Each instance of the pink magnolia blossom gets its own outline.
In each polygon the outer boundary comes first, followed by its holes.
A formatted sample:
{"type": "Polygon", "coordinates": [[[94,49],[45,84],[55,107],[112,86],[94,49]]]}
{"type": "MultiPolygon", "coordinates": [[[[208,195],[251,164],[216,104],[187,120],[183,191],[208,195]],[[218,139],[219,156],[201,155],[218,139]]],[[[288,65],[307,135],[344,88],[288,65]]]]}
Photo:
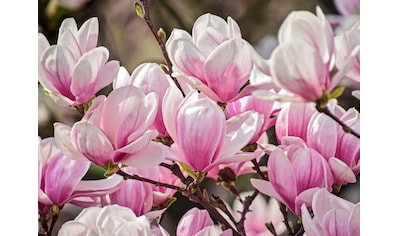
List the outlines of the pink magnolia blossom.
{"type": "Polygon", "coordinates": [[[53,205],[57,205],[60,209],[67,203],[72,203],[83,207],[99,205],[100,203],[94,199],[105,194],[115,191],[122,179],[119,175],[107,179],[97,180],[81,180],[89,168],[91,162],[83,160],[72,160],[64,155],[59,149],[53,137],[42,140],[39,136],[39,145],[38,165],[39,169],[38,190],[38,202],[39,212],[44,213],[48,213],[53,205]]]}
{"type": "Polygon", "coordinates": [[[56,103],[61,106],[76,106],[88,102],[97,92],[111,83],[117,74],[119,66],[119,62],[114,60],[107,63],[109,52],[104,46],[97,47],[98,33],[98,18],[92,18],[85,22],[78,31],[76,24],[73,18],[66,18],[60,26],[57,44],[51,46],[44,35],[39,32],[39,81],[43,88],[56,103]]]}
{"type": "Polygon", "coordinates": [[[330,81],[330,72],[334,65],[334,52],[335,48],[332,28],[326,18],[321,9],[317,6],[315,15],[307,11],[295,11],[289,14],[280,27],[278,34],[279,44],[272,54],[270,61],[271,75],[277,85],[307,101],[315,101],[321,98],[324,91],[329,91],[334,88],[341,78],[337,76],[330,81]]]}
{"type": "Polygon", "coordinates": [[[177,227],[176,236],[185,236],[189,235],[196,236],[208,236],[212,235],[227,236],[232,236],[232,232],[230,229],[222,232],[222,230],[214,224],[207,210],[201,210],[195,207],[193,207],[182,216],[178,223],[177,227]]]}
{"type": "Polygon", "coordinates": [[[301,205],[302,213],[302,222],[307,236],[317,236],[321,235],[330,236],[339,236],[341,235],[360,236],[360,203],[354,204],[331,193],[324,188],[322,188],[314,194],[312,202],[313,218],[310,215],[305,205],[301,205]]]}
{"type": "MultiPolygon", "coordinates": [[[[360,139],[344,131],[341,126],[329,117],[320,113],[315,113],[311,118],[308,125],[307,138],[307,143],[309,147],[313,148],[323,155],[328,160],[334,175],[336,184],[344,184],[356,182],[356,176],[360,171],[360,139]]],[[[358,111],[353,108],[351,108],[343,114],[336,112],[336,116],[344,123],[357,132],[360,132],[360,115],[358,111]]],[[[330,106],[337,106],[339,111],[341,110],[339,106],[330,101],[330,106]]]]}
{"type": "Polygon", "coordinates": [[[177,88],[170,87],[166,93],[163,103],[163,113],[165,125],[168,131],[175,143],[169,150],[168,158],[177,161],[184,163],[198,171],[206,172],[216,165],[241,162],[247,161],[262,155],[262,152],[246,153],[241,152],[240,149],[246,146],[255,133],[259,128],[259,114],[250,111],[233,117],[226,121],[225,116],[219,106],[213,101],[206,97],[202,97],[199,93],[193,91],[184,98],[177,88]]]}
{"type": "MultiPolygon", "coordinates": [[[[247,236],[272,236],[273,234],[266,228],[265,223],[272,223],[278,235],[282,235],[286,231],[286,227],[283,222],[284,219],[279,207],[277,200],[270,198],[267,202],[259,193],[255,198],[250,207],[250,211],[245,215],[246,221],[245,219],[244,225],[245,231],[247,236]]],[[[239,221],[241,214],[243,208],[241,203],[236,199],[233,203],[233,211],[237,221],[239,221]]],[[[245,196],[250,196],[253,192],[243,192],[239,195],[244,199],[245,196]]]]}
{"type": "Polygon", "coordinates": [[[91,207],[83,209],[81,213],[74,220],[64,223],[58,233],[59,236],[75,236],[98,235],[132,236],[138,236],[136,235],[147,236],[159,235],[168,236],[170,235],[164,230],[159,230],[158,227],[151,227],[149,220],[144,216],[137,217],[131,209],[124,207],[115,204],[103,207],[91,207]]]}
{"type": "Polygon", "coordinates": [[[159,65],[155,63],[143,63],[134,70],[130,76],[128,72],[124,67],[120,67],[118,77],[114,80],[113,85],[114,89],[124,86],[129,85],[133,85],[142,89],[145,94],[149,93],[154,92],[158,95],[158,105],[157,114],[153,123],[152,128],[158,131],[161,137],[168,136],[163,120],[162,115],[162,101],[166,91],[169,87],[174,85],[170,78],[166,75],[159,65]]]}
{"type": "Polygon", "coordinates": [[[268,161],[268,171],[269,181],[257,179],[251,179],[252,185],[261,192],[271,197],[276,199],[284,204],[294,213],[298,215],[300,214],[300,205],[296,204],[297,197],[303,192],[309,189],[317,187],[325,187],[330,190],[332,190],[333,176],[327,161],[323,156],[313,149],[304,147],[306,144],[298,139],[295,144],[291,144],[284,147],[284,149],[278,148],[271,152],[268,161]]]}
{"type": "Polygon", "coordinates": [[[230,102],[249,94],[262,85],[245,85],[249,81],[255,67],[267,74],[269,69],[267,64],[249,43],[242,39],[240,29],[236,22],[232,18],[228,17],[227,22],[219,16],[213,15],[208,13],[201,16],[195,21],[192,31],[192,36],[186,31],[179,29],[174,29],[166,44],[166,47],[174,67],[176,77],[180,78],[193,87],[201,91],[214,101],[221,102],[230,102]]]}
{"type": "Polygon", "coordinates": [[[155,117],[158,103],[156,93],[150,93],[146,95],[139,88],[129,85],[114,90],[106,97],[102,95],[93,100],[93,103],[81,121],[75,123],[72,128],[60,123],[55,123],[55,137],[60,144],[62,149],[70,158],[81,159],[87,159],[99,166],[104,167],[107,163],[116,164],[125,164],[129,166],[141,167],[145,168],[155,166],[164,160],[165,156],[164,145],[151,141],[157,136],[158,132],[149,128],[153,122],[155,117]]]}

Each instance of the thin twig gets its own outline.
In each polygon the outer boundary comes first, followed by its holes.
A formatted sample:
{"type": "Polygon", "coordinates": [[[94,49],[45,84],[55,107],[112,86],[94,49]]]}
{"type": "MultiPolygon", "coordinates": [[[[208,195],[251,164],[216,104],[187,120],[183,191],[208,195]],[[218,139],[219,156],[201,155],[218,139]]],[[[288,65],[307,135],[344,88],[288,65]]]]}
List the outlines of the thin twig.
{"type": "Polygon", "coordinates": [[[166,49],[165,43],[163,39],[159,37],[157,32],[158,32],[155,28],[153,23],[152,20],[149,9],[149,1],[147,0],[140,0],[143,6],[144,10],[144,19],[146,22],[150,30],[154,36],[157,41],[162,53],[165,60],[165,62],[168,68],[169,75],[172,79],[183,95],[184,97],[184,93],[179,83],[176,78],[172,76],[172,72],[173,72],[172,68],[172,64],[166,49]]]}
{"type": "Polygon", "coordinates": [[[279,202],[279,204],[280,210],[283,216],[284,220],[285,221],[283,221],[286,226],[288,231],[288,235],[293,236],[294,236],[294,235],[291,225],[289,223],[288,217],[288,213],[287,208],[283,203],[279,202]]]}
{"type": "Polygon", "coordinates": [[[218,222],[222,224],[222,228],[223,230],[230,229],[232,230],[234,236],[241,236],[241,234],[234,229],[230,224],[216,209],[209,201],[205,200],[201,190],[198,186],[195,186],[194,189],[195,193],[191,196],[190,200],[191,200],[200,204],[208,211],[210,215],[214,217],[218,222]]]}
{"type": "Polygon", "coordinates": [[[252,162],[254,166],[253,168],[262,179],[265,180],[269,181],[268,176],[263,173],[260,168],[259,163],[255,160],[257,159],[252,159],[251,162],[252,162]]]}
{"type": "Polygon", "coordinates": [[[246,218],[245,217],[246,214],[250,211],[249,208],[252,203],[256,197],[259,193],[259,192],[256,188],[255,190],[251,196],[246,196],[243,205],[243,209],[241,213],[241,218],[237,225],[237,228],[240,233],[244,236],[247,234],[245,234],[245,230],[244,223],[246,218]]]}

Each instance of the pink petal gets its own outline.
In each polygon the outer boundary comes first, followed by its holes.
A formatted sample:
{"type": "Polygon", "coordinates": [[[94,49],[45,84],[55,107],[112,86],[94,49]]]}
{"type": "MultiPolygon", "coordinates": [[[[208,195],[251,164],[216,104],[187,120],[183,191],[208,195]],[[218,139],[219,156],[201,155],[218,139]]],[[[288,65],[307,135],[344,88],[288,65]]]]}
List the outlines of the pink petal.
{"type": "Polygon", "coordinates": [[[80,101],[85,102],[92,98],[95,93],[95,84],[97,81],[98,74],[108,58],[109,54],[108,50],[104,47],[98,47],[84,54],[79,60],[76,64],[73,73],[72,78],[71,90],[76,97],[80,101]]]}
{"type": "Polygon", "coordinates": [[[120,87],[128,85],[132,85],[133,83],[132,78],[131,78],[129,73],[125,67],[124,66],[120,66],[118,72],[117,76],[113,82],[113,88],[114,90],[120,87]]]}
{"type": "Polygon", "coordinates": [[[250,181],[253,187],[254,187],[264,194],[279,201],[285,205],[288,206],[288,205],[283,198],[275,189],[272,184],[268,181],[259,179],[255,179],[251,178],[250,181]]]}
{"type": "Polygon", "coordinates": [[[97,127],[87,122],[81,121],[74,124],[71,132],[71,136],[74,141],[76,146],[85,157],[97,165],[104,167],[108,161],[114,162],[113,158],[114,152],[113,147],[106,135],[97,127]]]}
{"type": "Polygon", "coordinates": [[[57,45],[59,45],[69,49],[74,57],[76,61],[82,56],[82,52],[81,52],[79,44],[75,36],[74,32],[73,32],[68,29],[66,30],[65,30],[63,34],[59,37],[57,41],[57,45]]]}
{"type": "Polygon", "coordinates": [[[281,139],[285,136],[294,136],[299,137],[306,141],[307,131],[308,124],[310,119],[316,111],[313,103],[287,103],[283,105],[283,106],[277,116],[275,128],[276,130],[277,141],[278,139],[281,143],[281,139]]]}
{"type": "Polygon", "coordinates": [[[78,34],[78,38],[80,47],[82,54],[91,50],[94,49],[97,45],[99,30],[99,24],[98,19],[97,17],[93,17],[86,21],[85,21],[79,30],[78,34]]]}
{"type": "Polygon", "coordinates": [[[194,235],[206,227],[211,226],[215,225],[214,224],[209,214],[206,210],[201,210],[195,207],[193,208],[192,208],[183,215],[179,221],[176,231],[177,235],[181,236],[190,235],[194,235]]]}
{"type": "Polygon", "coordinates": [[[331,235],[339,236],[342,235],[348,235],[348,218],[349,216],[347,211],[342,209],[336,209],[334,210],[330,210],[323,218],[321,224],[326,234],[331,235]]]}
{"type": "Polygon", "coordinates": [[[319,113],[315,113],[310,120],[308,125],[307,138],[307,142],[310,147],[316,150],[326,158],[327,160],[335,155],[336,151],[338,137],[337,128],[337,124],[334,120],[327,116],[319,113]]]}
{"type": "Polygon", "coordinates": [[[189,165],[197,170],[201,171],[208,165],[214,161],[218,154],[223,143],[225,132],[225,116],[219,107],[208,99],[203,98],[196,101],[191,102],[182,107],[178,114],[176,122],[177,122],[177,140],[175,140],[183,154],[187,160],[189,165]],[[208,138],[204,139],[202,135],[207,134],[208,138]]]}
{"type": "Polygon", "coordinates": [[[275,149],[270,155],[268,161],[268,172],[270,181],[272,185],[282,198],[284,202],[286,202],[288,206],[293,212],[295,208],[294,201],[299,192],[297,185],[298,185],[295,173],[297,170],[292,168],[294,167],[292,165],[281,149],[275,149]]]}
{"type": "MultiPolygon", "coordinates": [[[[129,143],[125,146],[123,146],[114,151],[122,153],[133,154],[138,152],[144,148],[157,136],[157,132],[155,131],[148,130],[135,140],[129,143]]],[[[119,161],[119,159],[115,160],[118,161],[119,161]]]]}
{"type": "Polygon", "coordinates": [[[153,92],[144,97],[142,103],[132,109],[129,113],[122,117],[116,134],[115,144],[115,148],[119,148],[124,146],[140,137],[150,126],[154,121],[157,109],[158,103],[157,95],[153,92]]]}
{"type": "Polygon", "coordinates": [[[52,87],[56,89],[57,92],[64,96],[70,98],[68,99],[74,100],[74,96],[70,90],[71,83],[73,70],[75,64],[75,60],[70,50],[64,47],[56,45],[52,45],[43,54],[40,63],[43,69],[43,72],[46,77],[39,77],[39,81],[45,89],[47,85],[51,83],[50,88],[52,87]]]}
{"type": "Polygon", "coordinates": [[[207,52],[208,55],[216,46],[220,44],[227,39],[228,33],[228,27],[227,23],[224,19],[219,16],[208,13],[200,16],[194,23],[192,29],[192,34],[193,42],[203,51],[207,52]],[[204,49],[209,48],[208,51],[204,49]],[[214,47],[210,46],[213,45],[214,47]]]}
{"type": "Polygon", "coordinates": [[[272,54],[271,61],[271,72],[276,84],[283,88],[309,101],[315,101],[321,97],[328,74],[328,72],[322,61],[318,52],[311,44],[303,40],[295,40],[279,45],[272,54]],[[308,55],[307,60],[303,60],[303,55],[308,55]]]}
{"type": "Polygon", "coordinates": [[[241,88],[248,80],[253,67],[253,63],[251,55],[248,50],[248,46],[244,40],[240,39],[232,39],[221,44],[210,54],[205,63],[204,68],[205,77],[208,85],[223,101],[229,101],[233,98],[238,95],[241,88]]]}
{"type": "Polygon", "coordinates": [[[106,194],[111,193],[117,190],[121,181],[124,181],[122,176],[117,175],[113,175],[113,176],[105,179],[80,181],[76,186],[72,195],[71,198],[77,198],[81,196],[97,197],[102,196],[106,194]]]}
{"type": "Polygon", "coordinates": [[[59,34],[57,35],[61,36],[65,31],[69,31],[73,33],[75,36],[78,32],[78,31],[75,19],[71,17],[63,20],[59,29],[59,34]]]}
{"type": "Polygon", "coordinates": [[[343,184],[351,183],[355,183],[356,181],[356,177],[351,168],[347,166],[344,162],[336,158],[330,158],[328,162],[334,175],[334,183],[342,185],[343,184]]]}
{"type": "Polygon", "coordinates": [[[161,144],[153,142],[150,142],[147,146],[147,148],[145,148],[138,152],[131,155],[126,156],[124,160],[122,161],[124,164],[138,168],[148,168],[153,167],[158,165],[163,161],[164,161],[166,154],[165,150],[165,146],[161,144]]]}
{"type": "Polygon", "coordinates": [[[120,182],[118,190],[109,194],[109,197],[112,204],[118,204],[118,205],[130,208],[137,216],[141,216],[151,210],[153,201],[152,194],[152,188],[150,184],[143,182],[134,180],[125,180],[120,182]]]}
{"type": "Polygon", "coordinates": [[[107,136],[110,139],[111,143],[115,143],[117,131],[121,121],[129,114],[133,112],[143,105],[141,104],[145,95],[139,88],[132,86],[126,86],[113,90],[108,96],[105,102],[102,114],[103,116],[101,126],[107,136]]]}
{"type": "Polygon", "coordinates": [[[312,149],[307,149],[301,148],[296,151],[293,158],[292,163],[292,167],[294,171],[297,183],[298,193],[299,193],[309,188],[316,187],[326,187],[331,189],[333,178],[331,171],[328,165],[326,160],[316,151],[312,149]]]}
{"type": "Polygon", "coordinates": [[[68,157],[74,160],[87,160],[87,158],[79,152],[79,151],[74,145],[71,141],[71,128],[68,126],[61,123],[56,122],[55,124],[54,122],[54,136],[56,140],[61,151],[68,157]]]}
{"type": "Polygon", "coordinates": [[[352,211],[349,216],[348,225],[348,230],[350,235],[360,235],[360,203],[357,203],[352,211]]]}
{"type": "Polygon", "coordinates": [[[120,66],[119,61],[113,60],[104,64],[104,65],[99,72],[98,75],[96,82],[94,86],[94,92],[96,93],[107,86],[111,84],[116,77],[117,77],[118,69],[120,66]]]}
{"type": "Polygon", "coordinates": [[[167,48],[173,65],[177,67],[180,71],[187,75],[193,76],[198,78],[203,81],[204,77],[203,72],[203,66],[206,58],[200,50],[195,46],[191,40],[184,39],[184,38],[172,40],[174,36],[175,31],[172,31],[171,39],[168,40],[170,44],[167,44],[167,48]]]}
{"type": "Polygon", "coordinates": [[[222,156],[229,156],[233,155],[238,152],[242,148],[247,145],[254,135],[260,128],[260,116],[258,113],[251,111],[246,112],[238,115],[231,118],[227,120],[226,125],[226,134],[222,148],[219,155],[222,156]]]}
{"type": "Polygon", "coordinates": [[[171,87],[169,88],[168,88],[165,94],[162,104],[162,110],[164,123],[167,130],[173,140],[177,140],[176,127],[176,120],[177,114],[179,107],[183,100],[183,97],[180,91],[175,87],[171,87]]]}
{"type": "Polygon", "coordinates": [[[64,205],[68,200],[72,193],[75,187],[86,173],[90,166],[90,162],[86,161],[78,161],[72,160],[62,155],[60,155],[53,158],[51,162],[48,163],[48,167],[45,176],[45,191],[47,195],[51,198],[54,203],[60,206],[64,205]]]}

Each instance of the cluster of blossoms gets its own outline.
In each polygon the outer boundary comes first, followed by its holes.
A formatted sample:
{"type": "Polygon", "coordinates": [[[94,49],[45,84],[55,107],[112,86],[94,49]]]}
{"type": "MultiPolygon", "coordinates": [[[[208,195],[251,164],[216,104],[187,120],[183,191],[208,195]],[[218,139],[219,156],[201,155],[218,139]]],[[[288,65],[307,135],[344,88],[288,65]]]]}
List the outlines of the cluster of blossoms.
{"type": "MultiPolygon", "coordinates": [[[[160,223],[160,219],[174,200],[174,194],[179,191],[190,200],[201,205],[205,209],[191,208],[180,220],[176,229],[177,235],[279,235],[283,234],[330,235],[360,235],[360,203],[354,204],[338,196],[341,186],[356,182],[360,171],[360,114],[354,107],[346,110],[339,105],[337,99],[343,92],[341,85],[348,81],[355,85],[353,95],[359,99],[360,69],[360,22],[355,22],[349,27],[336,30],[318,6],[315,14],[307,11],[296,11],[289,14],[280,27],[278,34],[278,45],[268,59],[262,58],[242,36],[238,24],[230,17],[225,20],[209,13],[201,16],[194,23],[191,34],[184,30],[174,29],[168,39],[158,30],[159,43],[163,44],[170,66],[147,62],[140,65],[131,73],[117,61],[108,61],[108,49],[98,45],[99,21],[94,16],[78,28],[73,18],[65,19],[60,27],[57,44],[51,46],[45,36],[39,32],[39,81],[44,91],[59,106],[74,107],[83,117],[71,126],[60,123],[54,123],[54,137],[39,139],[39,172],[38,189],[39,235],[49,235],[60,212],[67,202],[85,208],[76,219],[63,224],[57,235],[170,235],[160,223]],[[200,184],[205,178],[214,180],[233,193],[237,200],[232,205],[200,188],[200,184]],[[254,191],[238,194],[234,182],[243,174],[252,174],[250,181],[254,191]],[[104,178],[96,180],[82,180],[91,164],[104,168],[104,178]],[[300,229],[296,233],[287,217],[288,211],[301,219],[300,229]],[[269,143],[267,132],[274,128],[277,145],[269,143]],[[99,91],[109,85],[113,88],[109,94],[95,96],[99,91]],[[267,202],[260,192],[269,197],[267,202]]],[[[148,2],[136,3],[138,15],[148,20],[148,2]]],[[[342,5],[341,9],[354,6],[342,5]]]]}

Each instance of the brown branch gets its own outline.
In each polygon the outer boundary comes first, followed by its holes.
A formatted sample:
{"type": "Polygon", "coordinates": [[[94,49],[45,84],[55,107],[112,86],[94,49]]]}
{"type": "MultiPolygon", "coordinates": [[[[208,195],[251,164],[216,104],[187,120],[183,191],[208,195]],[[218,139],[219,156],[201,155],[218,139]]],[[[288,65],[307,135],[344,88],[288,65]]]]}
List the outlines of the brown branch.
{"type": "Polygon", "coordinates": [[[290,236],[294,236],[294,232],[289,222],[288,217],[288,213],[287,208],[283,203],[279,202],[279,204],[280,210],[283,216],[284,220],[285,221],[283,221],[286,226],[286,227],[288,231],[288,235],[290,236]]]}
{"type": "Polygon", "coordinates": [[[244,223],[246,218],[245,217],[246,214],[250,211],[249,208],[253,201],[259,193],[259,192],[256,188],[254,192],[251,196],[246,196],[243,205],[243,210],[241,213],[241,218],[237,225],[237,228],[240,233],[244,236],[247,234],[245,234],[245,230],[244,223]]]}
{"type": "Polygon", "coordinates": [[[251,162],[252,162],[254,166],[253,168],[262,179],[265,180],[269,181],[267,174],[263,173],[260,168],[259,163],[255,160],[257,159],[252,159],[251,162]]]}
{"type": "Polygon", "coordinates": [[[135,174],[131,175],[121,170],[118,170],[116,173],[122,176],[125,180],[128,179],[132,179],[136,180],[153,184],[156,186],[160,186],[177,190],[178,191],[182,191],[182,189],[180,187],[173,185],[159,182],[149,179],[139,176],[135,174]]]}
{"type": "Polygon", "coordinates": [[[210,202],[205,199],[199,186],[193,186],[193,188],[190,192],[192,193],[189,197],[190,200],[197,203],[201,204],[209,213],[212,216],[220,223],[222,224],[222,228],[223,230],[230,229],[232,230],[234,236],[241,236],[241,234],[234,229],[230,224],[216,209],[210,202]]]}

